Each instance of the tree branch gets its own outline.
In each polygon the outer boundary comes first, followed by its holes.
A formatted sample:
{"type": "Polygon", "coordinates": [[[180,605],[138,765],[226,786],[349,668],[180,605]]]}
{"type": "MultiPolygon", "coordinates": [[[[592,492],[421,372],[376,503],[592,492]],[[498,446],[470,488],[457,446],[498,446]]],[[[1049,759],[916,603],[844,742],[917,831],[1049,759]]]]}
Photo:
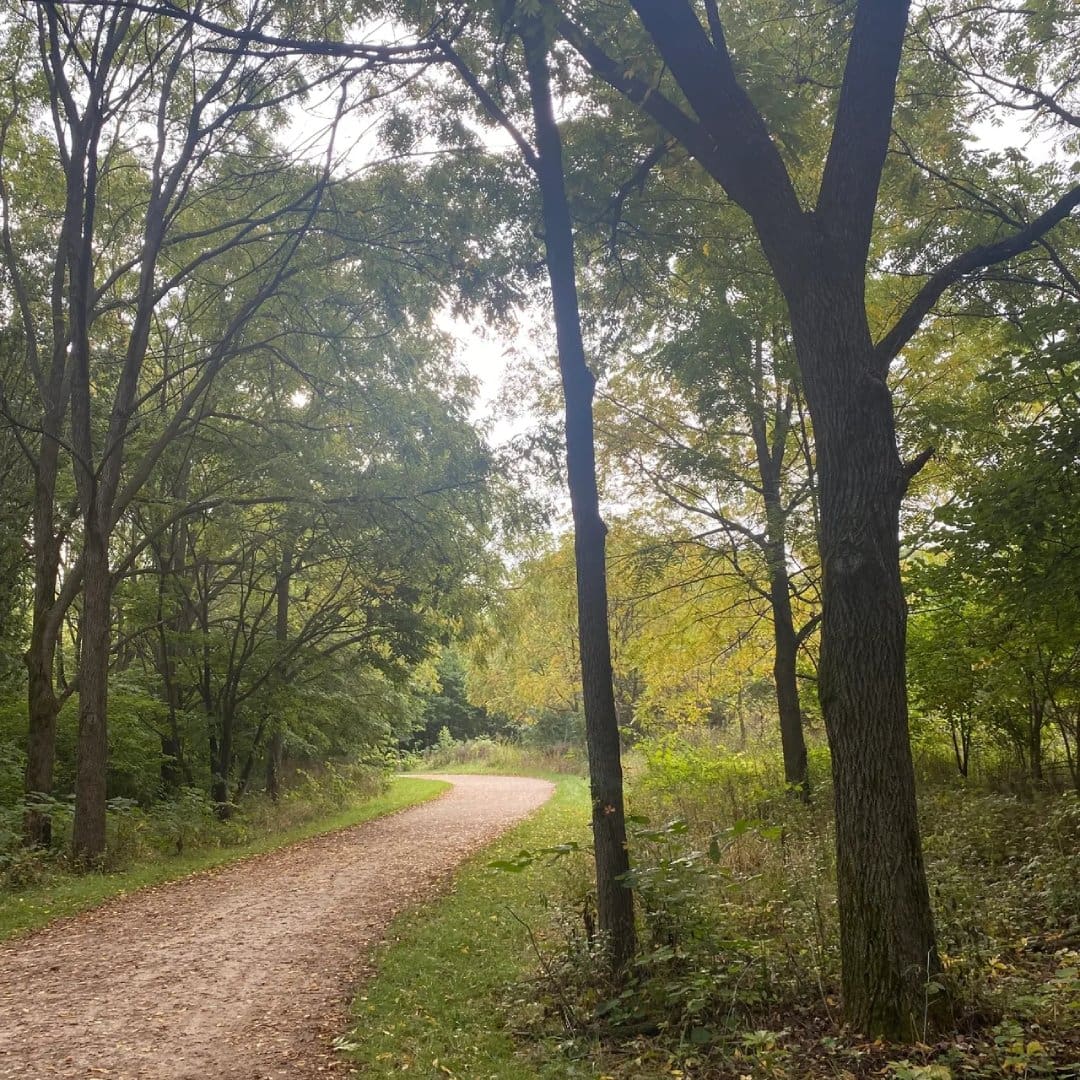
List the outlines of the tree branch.
{"type": "MultiPolygon", "coordinates": [[[[167,0],[104,0],[104,5],[123,10],[178,20],[198,27],[226,40],[237,43],[243,51],[254,55],[270,48],[276,56],[291,55],[320,56],[359,59],[384,63],[431,63],[434,49],[430,41],[424,40],[401,45],[338,42],[321,39],[310,39],[268,34],[249,26],[240,29],[215,21],[167,0]]],[[[75,8],[86,7],[99,8],[103,6],[102,0],[57,0],[58,4],[75,8]]]]}
{"type": "Polygon", "coordinates": [[[833,131],[815,211],[831,237],[840,238],[839,251],[852,270],[865,268],[881,178],[890,137],[897,76],[907,21],[910,0],[860,0],[857,7],[833,131]]]}
{"type": "Polygon", "coordinates": [[[948,288],[972,272],[1006,261],[1034,246],[1053,228],[1068,217],[1080,203],[1080,184],[1069,190],[1052,206],[1025,227],[994,244],[978,246],[954,258],[932,274],[906,309],[875,347],[877,373],[884,376],[892,362],[915,333],[935,303],[948,288]]]}

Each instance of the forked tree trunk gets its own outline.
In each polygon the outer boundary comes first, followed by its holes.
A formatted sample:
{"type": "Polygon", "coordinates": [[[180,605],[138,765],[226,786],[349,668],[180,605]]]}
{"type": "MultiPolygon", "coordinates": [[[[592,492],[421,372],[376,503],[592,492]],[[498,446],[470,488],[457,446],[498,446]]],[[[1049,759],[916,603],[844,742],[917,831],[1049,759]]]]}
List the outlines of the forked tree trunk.
{"type": "Polygon", "coordinates": [[[605,551],[606,527],[601,516],[595,466],[593,407],[595,380],[587,365],[582,339],[576,282],[572,223],[566,195],[561,142],[552,104],[547,44],[539,18],[530,18],[522,32],[536,135],[536,158],[534,164],[542,198],[544,237],[565,405],[568,483],[574,519],[580,654],[591,790],[593,838],[596,868],[598,921],[614,972],[624,971],[636,948],[632,893],[621,878],[629,869],[624,810],[620,739],[614,696],[608,612],[605,551]]]}

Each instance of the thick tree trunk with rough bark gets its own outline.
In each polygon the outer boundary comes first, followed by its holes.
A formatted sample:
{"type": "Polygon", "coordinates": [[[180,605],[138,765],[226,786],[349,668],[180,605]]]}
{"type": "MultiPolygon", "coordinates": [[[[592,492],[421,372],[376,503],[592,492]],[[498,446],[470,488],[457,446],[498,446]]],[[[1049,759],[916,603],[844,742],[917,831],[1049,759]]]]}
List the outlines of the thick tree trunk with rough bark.
{"type": "Polygon", "coordinates": [[[906,608],[899,570],[899,513],[908,478],[897,449],[891,396],[883,379],[874,374],[873,351],[862,298],[861,278],[845,282],[825,272],[792,305],[795,339],[815,432],[821,514],[820,548],[823,588],[819,694],[831,747],[837,834],[837,874],[844,998],[850,1022],[862,1032],[906,1039],[922,1036],[928,979],[939,970],[916,808],[914,770],[909,740],[905,663],[906,608]]]}
{"type": "Polygon", "coordinates": [[[561,139],[553,112],[548,64],[548,47],[539,20],[529,20],[522,33],[535,126],[536,154],[533,164],[541,192],[545,246],[565,403],[568,484],[574,518],[580,653],[591,789],[593,838],[596,864],[598,921],[615,973],[624,970],[636,950],[632,892],[621,880],[629,868],[624,809],[620,738],[614,696],[608,612],[605,551],[606,527],[601,517],[595,465],[593,406],[595,380],[585,360],[576,285],[573,231],[565,187],[561,139]]]}

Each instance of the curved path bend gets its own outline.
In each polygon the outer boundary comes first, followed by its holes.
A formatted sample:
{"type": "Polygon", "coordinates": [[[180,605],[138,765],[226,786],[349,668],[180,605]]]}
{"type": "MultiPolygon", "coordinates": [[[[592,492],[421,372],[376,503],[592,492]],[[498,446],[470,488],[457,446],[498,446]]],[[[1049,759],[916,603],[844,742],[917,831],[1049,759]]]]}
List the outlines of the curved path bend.
{"type": "Polygon", "coordinates": [[[369,972],[372,952],[395,915],[427,898],[464,858],[546,801],[553,787],[545,781],[517,777],[439,776],[455,785],[448,793],[421,806],[123,898],[0,946],[0,1078],[133,1080],[305,1080],[344,1073],[331,1041],[347,1027],[349,999],[359,979],[369,972]]]}

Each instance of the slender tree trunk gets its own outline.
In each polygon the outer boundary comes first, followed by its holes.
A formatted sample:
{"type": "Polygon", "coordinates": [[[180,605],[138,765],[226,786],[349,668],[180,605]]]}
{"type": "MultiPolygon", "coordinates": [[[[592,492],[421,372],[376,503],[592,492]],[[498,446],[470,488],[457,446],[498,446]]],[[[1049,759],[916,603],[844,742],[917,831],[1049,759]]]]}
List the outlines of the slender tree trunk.
{"type": "Polygon", "coordinates": [[[266,789],[272,801],[277,802],[280,797],[280,778],[283,754],[283,737],[279,727],[272,732],[267,749],[266,774],[266,789]]]}
{"type": "MultiPolygon", "coordinates": [[[[59,624],[55,610],[60,561],[60,541],[55,532],[54,508],[56,479],[59,457],[59,443],[56,432],[60,425],[59,418],[47,411],[44,419],[42,440],[37,464],[33,513],[34,589],[31,637],[24,659],[28,674],[28,746],[25,788],[27,795],[52,795],[56,732],[59,703],[55,692],[54,666],[59,624]]],[[[30,808],[24,816],[24,837],[27,845],[48,847],[51,842],[51,820],[47,814],[30,808]]]]}
{"type": "Polygon", "coordinates": [[[238,804],[246,793],[249,785],[256,758],[262,742],[268,718],[264,717],[258,726],[239,776],[233,801],[238,804]]]}
{"type": "MultiPolygon", "coordinates": [[[[277,583],[277,598],[275,636],[278,644],[283,650],[288,641],[288,635],[291,579],[293,572],[293,549],[291,543],[286,542],[282,552],[280,572],[277,583]]],[[[283,738],[280,719],[276,717],[271,717],[271,733],[267,748],[266,769],[266,788],[272,800],[277,803],[280,795],[280,772],[283,754],[283,738]]],[[[282,679],[285,672],[281,672],[282,679]]]]}
{"type": "Polygon", "coordinates": [[[797,790],[802,801],[808,802],[810,797],[807,754],[797,680],[798,639],[793,623],[787,573],[772,576],[770,587],[774,634],[774,660],[773,671],[785,772],[785,780],[791,789],[797,790]]]}
{"type": "Polygon", "coordinates": [[[950,723],[950,733],[956,762],[959,774],[966,780],[968,776],[970,752],[970,729],[966,721],[962,718],[950,723]]]}
{"type": "MultiPolygon", "coordinates": [[[[107,699],[110,641],[111,580],[105,531],[97,527],[90,527],[84,540],[83,603],[80,622],[79,709],[75,789],[76,796],[73,829],[73,850],[76,858],[84,862],[93,860],[104,852],[106,843],[106,774],[108,755],[107,724],[107,699]]],[[[97,514],[90,514],[90,522],[96,523],[97,514]]]]}
{"type": "Polygon", "coordinates": [[[607,943],[614,972],[622,971],[634,955],[635,939],[632,892],[621,880],[629,868],[625,824],[620,739],[614,699],[605,557],[606,527],[601,517],[595,466],[593,403],[595,381],[585,359],[576,286],[573,229],[565,188],[561,141],[552,104],[547,44],[539,18],[529,18],[522,32],[536,135],[535,170],[541,191],[545,245],[565,405],[568,483],[574,520],[580,652],[591,792],[593,837],[596,863],[598,923],[607,943]]]}
{"type": "Polygon", "coordinates": [[[783,466],[790,425],[790,408],[775,408],[773,436],[770,441],[763,401],[765,390],[763,363],[763,345],[760,340],[755,343],[754,358],[755,382],[751,408],[751,428],[765,512],[765,552],[769,581],[769,595],[774,637],[774,688],[777,704],[786,782],[792,790],[797,790],[803,801],[809,801],[810,790],[807,766],[807,755],[797,679],[798,636],[795,630],[791,599],[791,585],[787,563],[787,510],[784,505],[782,488],[783,466]]]}
{"type": "Polygon", "coordinates": [[[905,664],[906,608],[899,571],[899,510],[908,479],[897,449],[891,396],[883,380],[874,376],[860,277],[844,282],[822,273],[792,307],[793,328],[815,431],[821,513],[820,551],[823,569],[823,602],[819,692],[832,754],[837,836],[837,874],[844,998],[849,1018],[857,1031],[905,1040],[922,1035],[927,979],[939,970],[917,815],[914,770],[909,740],[905,664]]]}
{"type": "Polygon", "coordinates": [[[1043,731],[1045,712],[1045,706],[1033,684],[1029,692],[1028,753],[1028,765],[1031,778],[1035,783],[1042,783],[1044,779],[1043,760],[1043,731]]]}
{"type": "Polygon", "coordinates": [[[233,717],[231,709],[225,707],[222,711],[221,722],[221,737],[216,744],[217,752],[212,765],[213,773],[211,787],[211,796],[216,805],[217,816],[222,820],[228,820],[232,815],[232,805],[230,800],[229,779],[232,771],[233,757],[233,717]]]}
{"type": "MultiPolygon", "coordinates": [[[[182,783],[190,782],[179,721],[182,704],[179,674],[180,643],[191,627],[192,617],[191,607],[179,583],[184,575],[187,547],[187,523],[182,521],[171,527],[164,546],[154,545],[158,572],[157,595],[158,645],[156,660],[168,714],[169,732],[162,736],[162,785],[166,793],[175,793],[182,783]]],[[[187,484],[190,462],[185,462],[171,490],[173,501],[187,500],[187,484]]]]}

